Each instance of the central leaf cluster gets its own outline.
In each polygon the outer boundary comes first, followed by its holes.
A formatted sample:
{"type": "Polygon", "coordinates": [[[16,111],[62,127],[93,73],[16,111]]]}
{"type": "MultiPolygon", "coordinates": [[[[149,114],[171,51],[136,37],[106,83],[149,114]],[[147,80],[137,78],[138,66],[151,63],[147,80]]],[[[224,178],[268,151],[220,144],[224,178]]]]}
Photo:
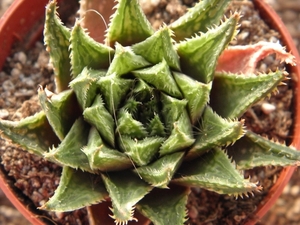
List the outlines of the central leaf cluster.
{"type": "MultiPolygon", "coordinates": [[[[123,47],[119,44],[116,44],[116,52],[107,73],[103,71],[92,70],[85,67],[83,70],[70,84],[77,96],[80,106],[83,110],[83,116],[85,120],[98,130],[104,146],[113,150],[118,150],[127,155],[134,162],[135,166],[143,166],[148,164],[162,156],[184,150],[192,145],[195,141],[193,134],[191,123],[191,117],[187,109],[188,100],[183,98],[184,95],[181,90],[185,88],[182,79],[186,76],[177,72],[175,78],[166,60],[163,57],[161,62],[153,65],[139,55],[137,55],[128,47],[123,47]],[[118,67],[125,57],[127,59],[130,54],[130,66],[132,71],[128,72],[128,67],[124,67],[124,71],[118,67]],[[86,93],[82,94],[82,89],[86,89],[86,93]],[[176,79],[182,83],[177,84],[176,79]],[[133,63],[139,61],[144,63],[133,63]],[[117,66],[116,69],[111,68],[117,66]]],[[[177,53],[173,55],[178,59],[177,53]]],[[[93,164],[97,163],[93,158],[93,164]]],[[[128,165],[127,159],[124,163],[128,165]]],[[[168,36],[170,43],[171,38],[168,36]]],[[[187,81],[191,82],[192,78],[187,81]]],[[[91,168],[95,168],[94,164],[91,168]]],[[[102,170],[105,168],[97,168],[102,170]]]]}

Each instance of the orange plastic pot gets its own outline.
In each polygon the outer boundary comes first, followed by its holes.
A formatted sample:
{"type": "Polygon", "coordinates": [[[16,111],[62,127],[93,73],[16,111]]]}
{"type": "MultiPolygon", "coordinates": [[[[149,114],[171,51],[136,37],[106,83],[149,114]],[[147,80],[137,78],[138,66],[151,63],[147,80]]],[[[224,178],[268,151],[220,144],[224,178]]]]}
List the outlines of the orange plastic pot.
{"type": "MultiPolygon", "coordinates": [[[[280,33],[281,37],[282,45],[286,47],[287,51],[292,53],[295,56],[297,65],[295,66],[287,66],[287,70],[290,74],[296,77],[297,82],[295,82],[294,109],[293,116],[294,114],[293,136],[292,145],[299,149],[300,149],[300,89],[300,59],[299,54],[291,36],[281,19],[275,11],[263,0],[253,0],[255,7],[260,13],[260,15],[269,26],[280,33]]],[[[261,219],[268,211],[274,204],[281,194],[284,188],[289,181],[296,167],[287,167],[282,170],[276,182],[270,190],[268,194],[259,205],[254,218],[246,223],[246,225],[253,225],[261,219]]]]}
{"type": "MultiPolygon", "coordinates": [[[[2,68],[5,61],[9,55],[13,44],[17,42],[21,42],[25,43],[28,49],[42,33],[43,27],[43,22],[45,7],[49,0],[15,0],[7,11],[0,20],[0,69],[2,68]]],[[[294,74],[300,81],[300,57],[289,33],[281,20],[272,8],[262,0],[253,0],[255,6],[259,11],[262,17],[270,26],[281,34],[282,39],[282,43],[296,58],[298,65],[294,67],[288,66],[287,70],[292,74],[294,74]]],[[[255,224],[270,208],[283,191],[283,189],[290,179],[296,167],[286,167],[281,173],[277,181],[259,207],[253,220],[247,222],[247,225],[255,224]]],[[[22,214],[34,225],[43,225],[48,223],[42,217],[32,212],[29,208],[20,198],[16,193],[11,182],[7,182],[7,175],[0,171],[0,187],[7,197],[22,214]]],[[[300,149],[300,92],[298,91],[300,88],[300,82],[295,83],[295,92],[296,94],[294,104],[294,135],[292,143],[296,148],[300,149]]],[[[105,212],[106,218],[108,212],[100,210],[97,205],[89,208],[89,212],[92,214],[97,214],[97,212],[105,212]]],[[[110,10],[102,9],[104,14],[111,14],[110,10]]],[[[104,222],[105,225],[114,224],[112,220],[104,222]]],[[[100,221],[95,220],[90,222],[93,224],[100,224],[100,221]]]]}
{"type": "MultiPolygon", "coordinates": [[[[49,0],[16,0],[12,4],[1,18],[0,21],[0,69],[2,68],[4,63],[6,59],[9,55],[13,44],[19,41],[26,43],[26,46],[29,47],[37,37],[41,35],[44,13],[45,6],[49,0]],[[32,32],[33,28],[36,31],[32,32]]],[[[43,225],[45,224],[38,215],[34,214],[24,202],[21,197],[17,195],[11,183],[7,180],[7,176],[1,170],[0,179],[0,187],[4,193],[7,197],[23,216],[30,222],[35,225],[43,225]]]]}

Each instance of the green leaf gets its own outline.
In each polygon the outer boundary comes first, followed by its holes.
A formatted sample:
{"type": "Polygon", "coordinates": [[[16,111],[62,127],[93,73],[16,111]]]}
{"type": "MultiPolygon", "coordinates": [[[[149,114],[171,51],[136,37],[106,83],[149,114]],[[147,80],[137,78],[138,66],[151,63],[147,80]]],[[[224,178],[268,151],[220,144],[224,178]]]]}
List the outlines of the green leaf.
{"type": "Polygon", "coordinates": [[[181,73],[173,72],[173,73],[175,80],[181,91],[183,93],[184,99],[188,100],[187,105],[190,117],[193,124],[199,119],[206,105],[209,101],[209,95],[211,90],[212,82],[207,84],[202,83],[195,80],[181,73]]]}
{"type": "Polygon", "coordinates": [[[214,26],[219,23],[220,19],[224,16],[224,12],[228,4],[229,0],[203,0],[198,3],[192,8],[184,15],[180,17],[180,18],[169,25],[170,29],[176,34],[174,38],[176,41],[180,41],[190,37],[199,32],[206,32],[210,28],[214,26]]]}
{"type": "Polygon", "coordinates": [[[250,169],[254,167],[261,166],[265,166],[272,165],[277,166],[300,165],[300,151],[298,151],[292,147],[288,147],[282,144],[276,142],[272,142],[248,130],[244,137],[237,141],[234,145],[227,148],[229,154],[233,159],[236,163],[239,169],[250,169]]]}
{"type": "Polygon", "coordinates": [[[149,122],[146,127],[149,134],[149,136],[156,136],[165,137],[166,134],[164,125],[161,120],[158,114],[155,114],[154,116],[149,122]]]}
{"type": "Polygon", "coordinates": [[[101,136],[111,147],[115,147],[115,133],[114,135],[115,124],[114,119],[105,107],[102,99],[100,95],[97,95],[97,96],[94,102],[91,107],[86,108],[83,113],[84,120],[96,127],[101,136]]]}
{"type": "Polygon", "coordinates": [[[99,86],[102,95],[104,100],[105,106],[108,110],[111,115],[115,115],[116,110],[118,109],[121,102],[128,92],[132,86],[134,82],[133,80],[120,78],[115,74],[111,74],[111,75],[103,77],[101,77],[97,83],[99,86]]]}
{"type": "Polygon", "coordinates": [[[44,210],[62,212],[70,211],[85,207],[94,204],[96,204],[104,200],[108,195],[105,189],[105,187],[100,177],[97,175],[92,174],[78,170],[77,170],[64,166],[59,185],[54,194],[47,203],[43,205],[40,209],[44,210]]]}
{"type": "Polygon", "coordinates": [[[166,26],[165,26],[160,29],[161,30],[156,31],[153,35],[142,42],[136,44],[132,46],[133,51],[137,54],[143,56],[145,59],[153,64],[156,64],[162,62],[164,58],[165,59],[168,65],[174,70],[180,71],[179,58],[179,57],[176,51],[172,42],[171,33],[170,29],[166,26]]]}
{"type": "Polygon", "coordinates": [[[112,201],[112,206],[113,206],[112,210],[113,214],[112,217],[115,221],[116,224],[125,224],[129,221],[136,220],[133,216],[136,203],[142,199],[147,193],[151,191],[152,187],[143,181],[132,172],[130,171],[124,171],[120,172],[113,172],[101,175],[105,184],[107,190],[112,201]]]}
{"type": "Polygon", "coordinates": [[[98,170],[106,172],[109,171],[116,171],[126,169],[132,167],[132,163],[129,157],[115,149],[112,149],[106,146],[103,142],[98,132],[95,127],[92,127],[89,133],[87,146],[83,147],[82,151],[87,155],[91,169],[95,171],[98,170]]]}
{"type": "Polygon", "coordinates": [[[236,196],[259,190],[261,187],[244,179],[242,175],[239,171],[235,169],[235,165],[231,163],[231,162],[227,155],[222,150],[218,149],[213,149],[201,157],[183,164],[183,165],[178,171],[177,177],[172,180],[175,184],[199,187],[222,194],[227,194],[236,196]]]}
{"type": "MultiPolygon", "coordinates": [[[[135,114],[134,116],[147,127],[148,124],[151,119],[155,117],[156,114],[160,114],[161,110],[161,104],[160,97],[161,93],[157,90],[154,90],[150,98],[148,99],[140,100],[141,104],[139,104],[139,106],[138,110],[135,114]]],[[[141,96],[137,96],[135,97],[139,97],[141,96]]]]}
{"type": "Polygon", "coordinates": [[[69,45],[70,33],[69,29],[62,25],[61,21],[57,15],[56,8],[56,1],[51,1],[46,7],[46,18],[44,32],[44,41],[47,47],[46,48],[50,55],[50,60],[53,66],[55,75],[56,87],[58,92],[68,89],[68,85],[71,79],[70,69],[71,67],[69,56],[69,45]]]}
{"type": "Polygon", "coordinates": [[[120,136],[119,144],[121,148],[134,162],[136,164],[139,166],[147,165],[148,163],[152,161],[157,154],[161,145],[165,139],[164,138],[156,137],[145,137],[147,138],[141,140],[133,139],[127,136],[120,136]]]}
{"type": "Polygon", "coordinates": [[[97,81],[102,77],[106,75],[106,71],[97,70],[89,69],[86,66],[79,75],[70,82],[70,86],[74,91],[76,95],[78,101],[80,105],[82,110],[87,109],[85,108],[90,107],[94,100],[96,96],[98,89],[97,81]]]}
{"type": "Polygon", "coordinates": [[[72,74],[75,78],[82,72],[83,68],[87,67],[93,69],[107,69],[114,55],[114,50],[108,46],[102,44],[97,42],[88,35],[80,25],[80,21],[76,21],[75,25],[72,30],[70,41],[71,55],[70,53],[72,68],[72,74]]]}
{"type": "Polygon", "coordinates": [[[151,67],[139,70],[132,71],[133,74],[137,77],[154,86],[159,90],[164,92],[174,97],[180,98],[183,96],[182,95],[171,73],[166,61],[164,59],[162,62],[155,65],[151,67]]]}
{"type": "Polygon", "coordinates": [[[129,96],[126,100],[126,101],[123,107],[119,110],[118,117],[123,116],[124,116],[125,112],[127,112],[133,116],[131,117],[135,117],[132,115],[137,115],[135,114],[139,111],[138,108],[139,110],[139,105],[143,104],[142,103],[138,101],[133,97],[129,96]]]}
{"type": "Polygon", "coordinates": [[[139,212],[140,212],[145,216],[149,218],[155,225],[182,225],[186,220],[187,214],[186,216],[187,209],[186,211],[186,206],[190,189],[185,187],[173,186],[169,189],[156,189],[151,192],[137,204],[137,208],[139,212]]]}
{"type": "Polygon", "coordinates": [[[141,56],[134,53],[130,47],[124,47],[118,43],[116,42],[115,46],[116,50],[115,56],[109,67],[107,74],[108,75],[115,73],[117,75],[125,75],[133,70],[134,70],[146,67],[150,65],[150,64],[146,59],[141,56]]]}
{"type": "Polygon", "coordinates": [[[75,122],[71,129],[61,143],[57,148],[53,147],[53,149],[49,152],[44,154],[45,158],[57,164],[71,167],[75,169],[79,168],[85,171],[92,171],[89,165],[88,157],[80,150],[87,144],[87,139],[89,130],[89,126],[84,122],[82,118],[78,118],[75,122]]]}
{"type": "Polygon", "coordinates": [[[241,116],[251,105],[265,97],[271,94],[272,91],[276,90],[276,87],[286,78],[286,74],[281,71],[277,71],[266,74],[262,74],[249,76],[245,76],[236,74],[229,74],[217,73],[214,80],[210,98],[210,106],[220,115],[225,118],[236,118],[241,116]]]}
{"type": "Polygon", "coordinates": [[[213,111],[209,106],[207,106],[199,123],[199,126],[197,132],[198,132],[196,140],[193,146],[189,151],[186,157],[190,159],[195,158],[204,153],[208,150],[214,147],[227,145],[232,144],[244,134],[243,121],[233,121],[224,119],[219,116],[215,113],[213,111]]]}
{"type": "Polygon", "coordinates": [[[159,159],[148,165],[142,166],[137,168],[134,172],[136,172],[144,180],[150,184],[155,187],[164,188],[168,188],[168,185],[171,180],[172,179],[174,174],[177,170],[181,164],[184,154],[184,152],[176,152],[178,153],[169,154],[164,156],[159,159]]]}
{"type": "Polygon", "coordinates": [[[119,1],[116,7],[116,12],[112,16],[111,23],[107,32],[107,41],[110,46],[114,46],[116,41],[124,46],[128,46],[144,40],[150,36],[154,33],[154,31],[149,22],[145,16],[139,4],[138,0],[122,0],[124,1],[119,1]]]}
{"type": "Polygon", "coordinates": [[[118,124],[116,131],[121,136],[125,135],[129,136],[133,138],[142,139],[146,137],[148,133],[147,133],[146,129],[143,124],[139,121],[134,119],[131,114],[124,110],[120,110],[119,114],[118,115],[118,120],[117,124],[118,124]]]}
{"type": "Polygon", "coordinates": [[[190,147],[195,141],[193,137],[192,129],[190,124],[190,120],[188,114],[184,110],[181,115],[178,120],[178,121],[175,122],[173,126],[174,126],[170,136],[168,138],[162,145],[159,152],[160,156],[183,150],[186,148],[190,147]]]}
{"type": "Polygon", "coordinates": [[[179,99],[163,94],[161,94],[161,101],[163,106],[162,111],[163,118],[168,132],[170,133],[173,129],[174,127],[174,123],[179,120],[179,119],[182,114],[182,113],[186,111],[187,101],[186,99],[179,100],[179,99]]]}
{"type": "Polygon", "coordinates": [[[137,101],[145,101],[151,99],[154,94],[154,88],[146,83],[146,82],[141,79],[137,79],[137,81],[133,90],[133,93],[135,97],[136,100],[137,98],[137,101]]]}
{"type": "Polygon", "coordinates": [[[235,13],[218,27],[212,29],[205,33],[177,44],[177,51],[179,55],[180,59],[181,68],[183,73],[199,81],[207,84],[211,82],[213,79],[214,74],[218,58],[223,51],[235,35],[236,31],[237,24],[240,17],[238,13],[235,13]]]}
{"type": "Polygon", "coordinates": [[[21,120],[22,121],[14,121],[0,120],[0,133],[2,137],[8,138],[25,149],[34,154],[41,155],[48,151],[50,146],[58,144],[59,140],[53,131],[48,121],[44,112],[39,112],[34,115],[21,120]]]}
{"type": "Polygon", "coordinates": [[[79,116],[82,113],[77,104],[76,97],[73,90],[69,89],[57,94],[50,92],[47,88],[44,90],[40,87],[38,90],[38,95],[40,104],[42,108],[45,113],[50,124],[56,134],[60,140],[63,140],[69,131],[74,122],[79,116]]]}

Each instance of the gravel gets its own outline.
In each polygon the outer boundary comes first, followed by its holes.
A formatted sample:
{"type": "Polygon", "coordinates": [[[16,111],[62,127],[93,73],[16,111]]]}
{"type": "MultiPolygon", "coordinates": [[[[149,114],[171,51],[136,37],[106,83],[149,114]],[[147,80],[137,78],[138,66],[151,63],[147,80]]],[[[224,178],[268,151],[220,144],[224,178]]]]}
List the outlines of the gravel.
{"type": "MultiPolygon", "coordinates": [[[[300,224],[300,170],[297,170],[293,175],[291,180],[284,190],[281,196],[273,207],[259,224],[261,225],[276,224],[281,225],[286,224],[293,225],[300,224]]],[[[293,38],[300,52],[300,7],[299,0],[265,0],[271,4],[281,17],[287,27],[293,38]]],[[[11,204],[0,190],[0,224],[14,225],[21,224],[25,225],[29,224],[11,204]]],[[[0,16],[2,15],[13,0],[0,0],[0,16]]],[[[27,55],[20,53],[14,56],[20,61],[26,61],[27,55]]],[[[0,109],[0,118],[5,119],[9,113],[6,109],[0,109]]],[[[3,83],[3,88],[9,89],[16,84],[11,83],[3,83]]],[[[20,91],[19,93],[14,93],[20,96],[26,96],[33,94],[20,91]]],[[[12,76],[17,76],[21,74],[17,67],[13,72],[12,76]]],[[[140,1],[149,2],[154,5],[158,4],[159,0],[154,0],[148,1],[142,0],[140,1]]],[[[31,85],[31,81],[24,77],[24,81],[29,86],[31,85]]],[[[151,10],[150,6],[149,10],[151,10]]]]}

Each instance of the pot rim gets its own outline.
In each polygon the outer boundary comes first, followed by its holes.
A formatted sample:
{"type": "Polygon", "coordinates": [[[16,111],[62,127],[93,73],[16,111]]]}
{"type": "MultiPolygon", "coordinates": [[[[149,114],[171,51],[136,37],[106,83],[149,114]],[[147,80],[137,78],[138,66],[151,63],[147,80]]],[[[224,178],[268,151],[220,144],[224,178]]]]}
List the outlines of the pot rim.
{"type": "MultiPolygon", "coordinates": [[[[0,19],[0,40],[2,40],[0,44],[0,67],[1,69],[9,52],[14,42],[24,40],[25,34],[44,16],[44,9],[49,0],[30,1],[22,0],[15,0],[9,8],[0,19]],[[17,16],[23,18],[18,21],[14,19],[17,16]],[[31,10],[25,10],[27,6],[31,10]],[[35,8],[39,8],[35,11],[31,9],[35,8]]],[[[292,73],[297,74],[297,78],[300,79],[300,57],[297,48],[293,42],[292,38],[284,24],[275,11],[263,0],[253,0],[255,8],[259,10],[261,15],[264,19],[268,18],[267,22],[279,32],[283,43],[287,48],[295,57],[298,65],[291,67],[289,65],[288,70],[292,73]]],[[[275,202],[282,192],[284,188],[290,179],[296,167],[286,167],[281,172],[276,182],[270,190],[267,196],[265,197],[262,205],[258,207],[254,218],[246,223],[248,225],[255,224],[258,220],[262,218],[275,202]]],[[[4,177],[0,176],[0,187],[8,198],[18,210],[22,213],[25,218],[33,224],[39,225],[43,225],[45,224],[24,205],[18,200],[9,184],[5,183],[4,177]]],[[[300,88],[300,82],[297,82],[295,87],[297,95],[294,102],[295,108],[295,114],[294,118],[295,123],[293,132],[294,136],[291,144],[300,150],[300,92],[297,92],[300,88]]],[[[38,34],[41,34],[42,28],[38,34]]]]}

